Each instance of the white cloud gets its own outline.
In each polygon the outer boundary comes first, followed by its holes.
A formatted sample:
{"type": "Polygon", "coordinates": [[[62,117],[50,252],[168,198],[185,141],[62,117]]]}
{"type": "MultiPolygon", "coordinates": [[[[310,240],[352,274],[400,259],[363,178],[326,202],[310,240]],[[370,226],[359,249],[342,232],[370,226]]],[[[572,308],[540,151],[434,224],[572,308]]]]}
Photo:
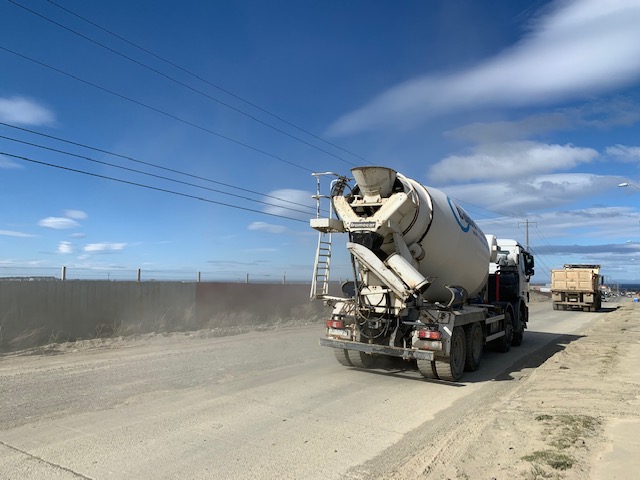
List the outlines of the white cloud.
{"type": "Polygon", "coordinates": [[[578,173],[571,174],[552,174],[539,176],[519,182],[505,182],[501,181],[463,185],[442,186],[442,190],[455,199],[471,214],[472,218],[477,219],[473,206],[467,207],[466,202],[502,214],[520,216],[535,210],[551,210],[585,198],[592,198],[616,188],[617,184],[622,181],[622,177],[617,177],[578,173]]]}
{"type": "Polygon", "coordinates": [[[50,110],[33,100],[23,97],[16,96],[8,98],[0,98],[0,120],[7,123],[26,125],[47,125],[52,124],[55,120],[55,116],[50,110]]]}
{"type": "Polygon", "coordinates": [[[425,76],[405,82],[383,93],[361,108],[345,115],[328,128],[328,133],[334,135],[346,135],[379,128],[404,127],[439,114],[488,106],[518,107],[576,99],[630,85],[640,77],[640,5],[637,0],[558,0],[531,27],[530,31],[518,43],[499,54],[474,67],[459,72],[425,76]]]}
{"type": "Polygon", "coordinates": [[[0,169],[14,169],[25,168],[20,164],[3,155],[0,155],[0,169]]]}
{"type": "Polygon", "coordinates": [[[72,244],[69,242],[65,241],[61,241],[58,246],[58,253],[65,254],[70,254],[74,252],[74,248],[72,244]]]}
{"type": "Polygon", "coordinates": [[[76,239],[85,238],[87,236],[86,233],[85,233],[77,232],[79,233],[74,233],[69,236],[72,238],[78,238],[76,239]]]}
{"type": "Polygon", "coordinates": [[[635,162],[640,161],[640,147],[632,147],[620,145],[616,145],[611,147],[607,147],[605,151],[606,154],[616,157],[618,160],[630,162],[635,162]]]}
{"type": "Polygon", "coordinates": [[[265,231],[271,233],[277,234],[286,232],[288,229],[284,226],[272,224],[264,222],[253,222],[247,226],[249,230],[258,231],[265,231]]]}
{"type": "Polygon", "coordinates": [[[582,148],[569,145],[554,145],[531,142],[511,142],[513,143],[489,144],[476,147],[471,155],[455,155],[449,156],[429,167],[428,174],[429,182],[458,181],[462,182],[484,180],[496,178],[498,171],[500,179],[514,179],[547,172],[571,168],[581,163],[587,163],[598,157],[598,151],[588,148],[582,148]]]}
{"type": "Polygon", "coordinates": [[[86,212],[79,210],[65,210],[64,213],[66,217],[71,219],[78,220],[84,220],[88,218],[88,216],[86,212]]]}
{"type": "Polygon", "coordinates": [[[46,228],[59,229],[68,229],[75,228],[79,227],[79,223],[74,220],[69,218],[59,217],[46,217],[48,218],[41,219],[38,223],[38,225],[46,228]]]}
{"type": "Polygon", "coordinates": [[[21,232],[6,230],[0,230],[0,235],[15,237],[23,238],[27,238],[36,237],[36,235],[21,232]]]}
{"type": "Polygon", "coordinates": [[[102,253],[108,253],[112,252],[121,251],[126,247],[127,243],[97,243],[95,244],[89,244],[85,245],[84,250],[85,252],[102,253]]]}
{"type": "Polygon", "coordinates": [[[279,189],[269,193],[265,200],[271,204],[263,209],[267,213],[292,218],[307,220],[315,216],[315,201],[312,197],[311,193],[306,191],[293,189],[279,189]]]}

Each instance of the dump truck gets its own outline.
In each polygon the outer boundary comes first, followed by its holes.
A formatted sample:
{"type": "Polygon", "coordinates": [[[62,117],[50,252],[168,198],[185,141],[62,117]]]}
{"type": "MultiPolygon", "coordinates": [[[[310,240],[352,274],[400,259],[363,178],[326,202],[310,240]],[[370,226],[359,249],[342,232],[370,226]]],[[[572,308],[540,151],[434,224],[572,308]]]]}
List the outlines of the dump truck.
{"type": "Polygon", "coordinates": [[[573,310],[578,309],[588,312],[595,312],[601,308],[602,298],[601,284],[604,277],[599,274],[601,265],[585,264],[565,264],[562,269],[553,269],[551,272],[551,287],[553,310],[573,310]]]}
{"type": "Polygon", "coordinates": [[[534,272],[534,257],[515,240],[498,239],[492,235],[485,235],[469,215],[446,194],[402,175],[391,168],[367,166],[352,168],[352,178],[329,172],[317,173],[317,215],[309,223],[319,233],[310,298],[322,300],[333,308],[319,343],[332,349],[338,362],[346,366],[372,368],[381,357],[398,357],[416,364],[423,377],[456,382],[462,378],[464,371],[478,370],[485,346],[490,344],[503,353],[521,344],[529,318],[529,278],[534,272]],[[346,234],[346,246],[351,264],[352,278],[342,283],[340,295],[329,292],[329,272],[335,235],[346,234]],[[322,179],[331,178],[328,194],[322,194],[322,179]],[[329,208],[323,207],[323,202],[329,201],[329,208]]]}

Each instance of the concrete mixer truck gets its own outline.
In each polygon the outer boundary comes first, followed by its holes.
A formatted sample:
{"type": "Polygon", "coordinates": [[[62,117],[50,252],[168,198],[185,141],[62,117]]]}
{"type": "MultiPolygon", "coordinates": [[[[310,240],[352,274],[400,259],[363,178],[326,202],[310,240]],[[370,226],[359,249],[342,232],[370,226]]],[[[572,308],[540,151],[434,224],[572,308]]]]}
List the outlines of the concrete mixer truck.
{"type": "Polygon", "coordinates": [[[534,273],[533,256],[514,240],[503,240],[484,234],[467,213],[443,192],[423,185],[389,168],[365,166],[351,169],[353,179],[330,172],[317,173],[317,216],[309,223],[319,234],[311,292],[312,299],[320,299],[333,307],[331,317],[326,322],[326,333],[319,341],[320,345],[332,348],[338,361],[345,366],[372,368],[380,357],[388,356],[416,362],[419,371],[425,378],[458,381],[464,372],[478,370],[485,345],[490,344],[500,351],[505,352],[521,343],[528,320],[529,277],[534,273]],[[341,284],[342,295],[329,294],[329,274],[333,234],[348,234],[346,245],[351,259],[353,279],[341,284]],[[329,195],[322,195],[321,184],[331,177],[329,195]],[[322,207],[328,200],[329,209],[322,207]]]}

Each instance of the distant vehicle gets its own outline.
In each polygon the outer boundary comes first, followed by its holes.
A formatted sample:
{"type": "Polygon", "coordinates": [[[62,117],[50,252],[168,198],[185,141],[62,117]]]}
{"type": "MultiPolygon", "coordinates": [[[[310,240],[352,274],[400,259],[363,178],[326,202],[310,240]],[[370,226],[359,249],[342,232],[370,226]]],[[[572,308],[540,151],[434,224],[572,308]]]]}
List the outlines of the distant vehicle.
{"type": "Polygon", "coordinates": [[[551,282],[552,302],[554,310],[567,310],[580,309],[584,311],[594,312],[600,309],[603,300],[600,286],[604,278],[599,274],[601,265],[573,264],[565,264],[563,269],[555,269],[551,271],[551,282]]]}

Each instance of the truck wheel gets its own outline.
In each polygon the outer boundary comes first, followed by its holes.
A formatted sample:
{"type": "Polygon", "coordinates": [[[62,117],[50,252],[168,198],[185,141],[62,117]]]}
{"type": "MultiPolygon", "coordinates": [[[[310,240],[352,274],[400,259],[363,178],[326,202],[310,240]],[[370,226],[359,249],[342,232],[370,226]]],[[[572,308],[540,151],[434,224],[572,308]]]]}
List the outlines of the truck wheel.
{"type": "Polygon", "coordinates": [[[496,340],[497,342],[497,350],[500,352],[505,353],[509,351],[512,344],[513,338],[513,327],[512,316],[511,312],[507,310],[505,313],[504,325],[505,335],[496,340]]]}
{"type": "Polygon", "coordinates": [[[475,371],[479,368],[484,346],[484,337],[480,323],[474,323],[465,328],[466,348],[466,352],[465,371],[475,371]]]}
{"type": "Polygon", "coordinates": [[[345,349],[334,349],[333,348],[336,359],[341,365],[348,366],[348,367],[353,366],[351,362],[348,353],[349,352],[345,349]]]}
{"type": "Polygon", "coordinates": [[[519,324],[519,328],[518,330],[513,332],[512,342],[512,346],[516,346],[516,347],[521,345],[523,341],[525,326],[524,322],[520,321],[519,324]]]}
{"type": "Polygon", "coordinates": [[[421,360],[417,360],[417,365],[418,369],[422,376],[428,379],[439,379],[435,367],[435,361],[421,360]]]}
{"type": "Polygon", "coordinates": [[[466,343],[464,329],[461,327],[455,327],[452,333],[449,359],[436,360],[435,365],[436,373],[440,379],[454,382],[459,380],[463,375],[466,359],[466,343]]]}
{"type": "Polygon", "coordinates": [[[369,354],[363,352],[351,350],[347,350],[347,354],[352,366],[359,368],[372,368],[376,365],[377,358],[369,354]]]}

